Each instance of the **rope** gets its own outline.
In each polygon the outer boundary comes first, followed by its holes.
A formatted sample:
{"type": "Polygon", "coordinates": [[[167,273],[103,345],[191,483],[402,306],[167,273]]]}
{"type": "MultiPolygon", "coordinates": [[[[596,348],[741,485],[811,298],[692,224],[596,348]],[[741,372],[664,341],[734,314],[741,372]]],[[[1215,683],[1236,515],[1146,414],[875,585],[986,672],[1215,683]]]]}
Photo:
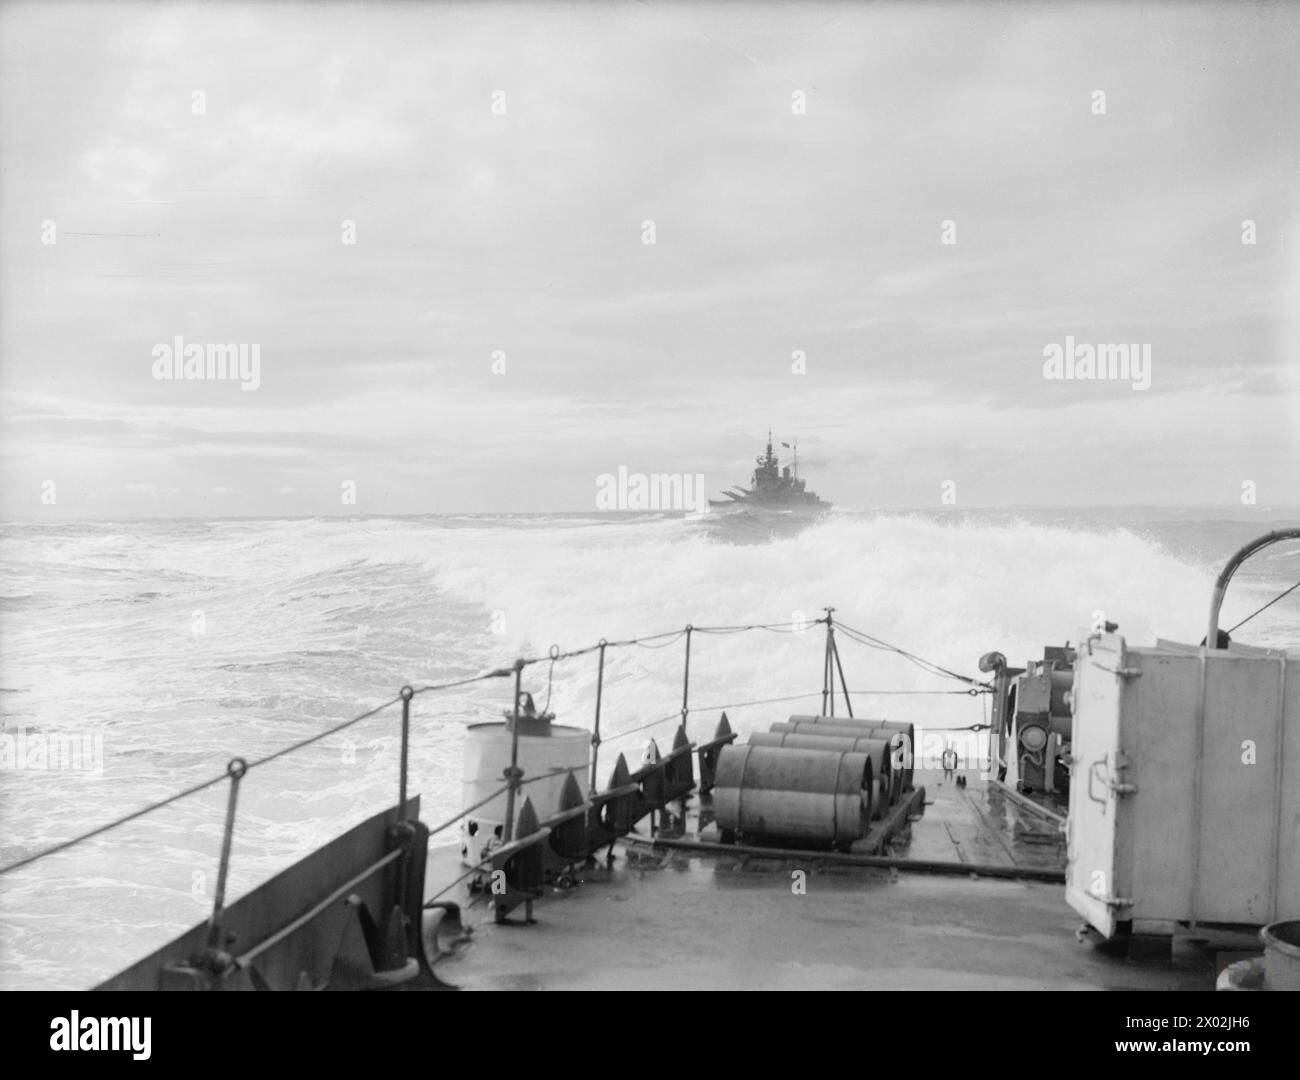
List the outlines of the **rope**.
{"type": "Polygon", "coordinates": [[[647,729],[674,719],[680,720],[681,715],[680,710],[664,717],[633,728],[602,737],[602,742],[610,742],[615,740],[647,729]]]}
{"type": "MultiPolygon", "coordinates": [[[[187,797],[196,794],[229,778],[229,773],[224,771],[219,775],[65,841],[49,846],[0,868],[0,876],[43,858],[68,849],[187,797]]],[[[354,725],[373,716],[401,700],[399,696],[331,728],[247,764],[245,772],[270,762],[354,725]]]]}
{"type": "Polygon", "coordinates": [[[513,668],[499,668],[460,680],[438,684],[432,684],[413,689],[413,693],[417,695],[428,692],[445,690],[457,688],[494,678],[513,676],[514,672],[513,668]]]}
{"type": "Polygon", "coordinates": [[[993,693],[993,688],[980,685],[966,690],[860,690],[849,691],[850,695],[884,696],[907,695],[958,695],[975,697],[984,694],[993,693]]]}
{"type": "MultiPolygon", "coordinates": [[[[463,679],[414,688],[411,696],[453,689],[514,675],[517,669],[549,660],[551,665],[548,677],[548,705],[556,661],[587,655],[601,648],[615,648],[635,645],[644,648],[663,648],[683,638],[688,631],[683,629],[616,641],[608,641],[566,652],[553,645],[546,656],[520,658],[511,666],[492,669],[463,679]]],[[[228,771],[67,840],[44,848],[0,868],[2,875],[77,845],[211,787],[229,778],[228,771]]],[[[837,624],[847,637],[869,647],[895,652],[926,670],[965,682],[973,687],[968,691],[854,691],[859,694],[960,693],[977,694],[991,689],[985,684],[949,671],[843,624],[837,624]]],[[[343,731],[389,708],[403,699],[399,695],[367,711],[248,763],[244,772],[265,765],[343,731]]],[[[693,627],[696,633],[727,634],[759,629],[777,632],[798,632],[808,626],[827,623],[828,617],[808,621],[704,627],[693,627]]],[[[818,696],[819,692],[703,707],[697,710],[718,710],[797,700],[818,696]]],[[[681,717],[680,711],[611,736],[610,740],[630,735],[681,717]]],[[[503,789],[434,829],[437,833],[502,793],[503,789]]],[[[521,785],[534,782],[553,774],[544,774],[526,781],[521,785]]]]}
{"type": "Polygon", "coordinates": [[[643,641],[635,641],[631,643],[643,648],[658,649],[666,648],[685,636],[686,631],[682,630],[661,644],[651,645],[647,644],[643,641]]]}
{"type": "Polygon", "coordinates": [[[471,813],[509,791],[509,785],[505,785],[480,801],[463,810],[455,816],[445,821],[435,828],[429,830],[430,837],[444,830],[471,813]]]}
{"type": "Polygon", "coordinates": [[[974,679],[960,675],[932,662],[901,649],[865,636],[856,636],[856,632],[850,631],[845,634],[851,640],[868,647],[897,654],[927,673],[960,681],[969,685],[986,685],[974,679]]]}
{"type": "MultiPolygon", "coordinates": [[[[692,712],[706,712],[783,702],[820,697],[820,690],[803,694],[723,704],[718,704],[692,707],[692,712]]],[[[608,742],[643,731],[671,720],[681,718],[681,712],[679,711],[653,721],[603,737],[601,742],[608,742]]]]}
{"type": "Polygon", "coordinates": [[[697,706],[691,711],[714,711],[758,705],[785,702],[821,696],[820,690],[809,693],[772,698],[718,705],[697,706]]]}
{"type": "Polygon", "coordinates": [[[248,764],[247,768],[251,769],[271,762],[346,729],[373,716],[401,700],[400,696],[390,700],[379,706],[333,727],[292,744],[248,764]]]}
{"type": "Polygon", "coordinates": [[[553,652],[547,678],[547,688],[546,699],[542,711],[543,715],[548,712],[552,694],[553,682],[555,666],[558,658],[558,647],[553,647],[553,652]]]}
{"type": "Polygon", "coordinates": [[[987,687],[987,684],[976,679],[958,674],[939,665],[842,623],[835,623],[836,629],[841,631],[852,640],[865,646],[895,653],[902,656],[929,673],[957,680],[972,686],[987,687]]]}
{"type": "Polygon", "coordinates": [[[471,876],[477,873],[491,862],[491,856],[489,856],[472,867],[459,877],[437,892],[433,894],[424,902],[423,907],[427,909],[433,905],[437,898],[454,888],[471,876]]]}
{"type": "MultiPolygon", "coordinates": [[[[6,874],[36,861],[78,845],[128,823],[209,788],[227,779],[230,775],[224,771],[218,775],[67,840],[54,844],[0,867],[0,875],[6,874]]],[[[400,695],[332,727],[291,744],[247,764],[245,772],[276,760],[338,733],[378,714],[402,700],[400,695]]],[[[449,683],[430,685],[415,691],[416,693],[453,688],[497,677],[501,674],[514,674],[509,668],[449,683]]]]}
{"type": "MultiPolygon", "coordinates": [[[[783,698],[758,698],[750,702],[730,702],[726,704],[697,704],[690,712],[710,712],[721,711],[725,708],[743,708],[756,704],[774,704],[778,702],[797,702],[807,698],[822,698],[822,691],[814,690],[807,694],[791,694],[783,698]]],[[[614,742],[614,739],[630,736],[659,724],[667,724],[669,720],[681,720],[681,710],[655,720],[651,720],[649,724],[642,724],[603,738],[601,742],[614,742]]],[[[964,689],[956,693],[967,693],[964,689]]]]}
{"type": "Polygon", "coordinates": [[[1300,587],[1300,580],[1298,582],[1243,619],[1226,632],[1230,634],[1262,612],[1300,587]]]}
{"type": "Polygon", "coordinates": [[[66,841],[48,847],[6,865],[0,869],[0,874],[7,873],[56,853],[67,849],[128,822],[134,820],[208,788],[228,778],[228,773],[224,772],[218,776],[135,811],[123,817],[66,841]]]}
{"type": "Polygon", "coordinates": [[[826,617],[814,620],[792,621],[781,623],[751,624],[711,627],[694,627],[695,631],[699,633],[711,633],[715,634],[734,633],[759,629],[781,632],[796,633],[812,625],[826,622],[826,617]]]}

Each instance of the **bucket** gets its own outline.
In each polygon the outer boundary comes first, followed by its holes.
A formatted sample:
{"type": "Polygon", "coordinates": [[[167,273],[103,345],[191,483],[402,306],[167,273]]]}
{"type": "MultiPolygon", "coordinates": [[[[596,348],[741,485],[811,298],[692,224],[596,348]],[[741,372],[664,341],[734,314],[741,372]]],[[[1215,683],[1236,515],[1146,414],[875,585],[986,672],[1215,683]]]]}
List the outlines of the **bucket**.
{"type": "Polygon", "coordinates": [[[1273,923],[1262,928],[1260,935],[1265,948],[1265,987],[1270,990],[1300,990],[1300,919],[1273,923]]]}

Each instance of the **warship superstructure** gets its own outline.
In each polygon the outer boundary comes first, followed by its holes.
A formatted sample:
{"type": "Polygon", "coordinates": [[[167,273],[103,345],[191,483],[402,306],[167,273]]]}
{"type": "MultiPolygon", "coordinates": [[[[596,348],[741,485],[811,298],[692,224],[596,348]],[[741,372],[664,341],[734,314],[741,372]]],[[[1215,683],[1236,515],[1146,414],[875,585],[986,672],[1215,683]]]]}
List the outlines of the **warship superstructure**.
{"type": "Polygon", "coordinates": [[[792,450],[792,462],[782,467],[774,451],[772,436],[769,429],[765,455],[757,458],[750,489],[736,487],[724,492],[725,498],[721,500],[710,500],[710,508],[741,507],[760,510],[818,512],[831,509],[831,504],[806,488],[806,481],[797,476],[797,447],[781,444],[792,450]]]}

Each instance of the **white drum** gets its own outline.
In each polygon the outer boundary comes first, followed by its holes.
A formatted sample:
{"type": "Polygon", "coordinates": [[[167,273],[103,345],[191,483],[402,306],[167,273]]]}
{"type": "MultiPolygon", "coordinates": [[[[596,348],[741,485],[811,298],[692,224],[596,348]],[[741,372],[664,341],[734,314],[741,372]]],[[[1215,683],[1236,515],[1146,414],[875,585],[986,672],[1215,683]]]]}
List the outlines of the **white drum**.
{"type": "MultiPolygon", "coordinates": [[[[516,821],[525,797],[529,799],[540,821],[557,812],[568,772],[572,771],[583,795],[588,791],[590,732],[580,728],[550,724],[541,729],[544,733],[519,735],[518,766],[522,771],[524,785],[519,791],[515,807],[516,821]],[[550,774],[544,779],[534,779],[544,774],[550,774]]],[[[506,723],[487,723],[469,726],[466,733],[463,775],[463,808],[474,805],[505,784],[505,771],[510,765],[512,736],[506,723]]],[[[502,842],[507,796],[503,793],[463,819],[460,824],[462,862],[469,867],[483,860],[485,846],[492,840],[502,842]]]]}

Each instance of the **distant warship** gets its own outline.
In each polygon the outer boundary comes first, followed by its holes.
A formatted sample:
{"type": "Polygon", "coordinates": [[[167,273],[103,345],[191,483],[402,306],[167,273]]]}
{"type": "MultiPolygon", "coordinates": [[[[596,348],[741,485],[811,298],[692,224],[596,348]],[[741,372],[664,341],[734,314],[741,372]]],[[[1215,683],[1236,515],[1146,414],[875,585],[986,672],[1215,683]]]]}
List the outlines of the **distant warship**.
{"type": "Polygon", "coordinates": [[[793,451],[792,464],[781,467],[773,450],[772,436],[769,429],[765,455],[756,459],[757,467],[754,472],[750,489],[734,488],[724,493],[726,499],[709,501],[712,508],[739,506],[767,510],[825,511],[830,509],[831,504],[805,488],[807,482],[797,477],[797,448],[782,444],[793,451]]]}

